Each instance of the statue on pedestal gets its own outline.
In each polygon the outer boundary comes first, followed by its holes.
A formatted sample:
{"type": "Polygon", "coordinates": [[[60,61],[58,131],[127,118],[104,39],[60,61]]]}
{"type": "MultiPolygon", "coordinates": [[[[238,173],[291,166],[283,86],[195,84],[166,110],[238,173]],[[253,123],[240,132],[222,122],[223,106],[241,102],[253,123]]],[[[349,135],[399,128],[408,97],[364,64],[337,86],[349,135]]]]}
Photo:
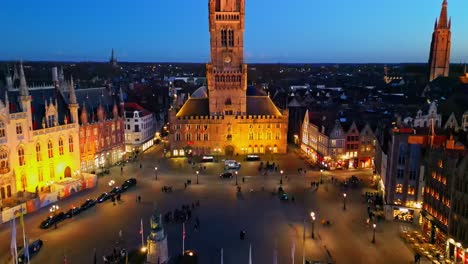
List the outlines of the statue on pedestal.
{"type": "Polygon", "coordinates": [[[147,263],[162,264],[167,263],[169,259],[168,255],[167,236],[164,231],[162,223],[162,218],[160,213],[156,205],[153,214],[150,221],[150,226],[151,228],[150,233],[147,238],[147,246],[148,250],[147,259],[147,263]]]}

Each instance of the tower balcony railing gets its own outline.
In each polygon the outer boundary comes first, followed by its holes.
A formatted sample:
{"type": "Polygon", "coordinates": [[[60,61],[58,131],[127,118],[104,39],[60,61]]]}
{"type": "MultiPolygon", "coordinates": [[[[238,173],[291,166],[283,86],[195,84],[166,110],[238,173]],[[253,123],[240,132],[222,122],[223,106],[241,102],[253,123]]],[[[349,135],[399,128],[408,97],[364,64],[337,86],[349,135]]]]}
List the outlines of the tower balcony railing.
{"type": "Polygon", "coordinates": [[[240,12],[217,12],[215,15],[215,19],[218,21],[239,21],[241,17],[240,12]]]}

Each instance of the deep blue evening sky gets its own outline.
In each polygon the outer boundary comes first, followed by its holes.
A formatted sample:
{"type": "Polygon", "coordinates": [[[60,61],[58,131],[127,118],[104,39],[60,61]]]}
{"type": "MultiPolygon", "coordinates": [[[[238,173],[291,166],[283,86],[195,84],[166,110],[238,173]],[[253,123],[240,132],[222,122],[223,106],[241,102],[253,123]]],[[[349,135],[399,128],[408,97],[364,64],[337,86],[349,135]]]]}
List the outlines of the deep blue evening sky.
{"type": "MultiPolygon", "coordinates": [[[[207,62],[209,55],[209,44],[207,6],[208,0],[84,0],[74,1],[52,0],[0,0],[0,23],[2,29],[0,40],[0,60],[54,60],[101,61],[108,60],[111,48],[115,49],[119,61],[207,62]]],[[[245,57],[248,62],[427,62],[431,36],[435,18],[439,16],[442,0],[246,0],[245,57]]],[[[452,62],[468,61],[468,0],[449,0],[449,14],[452,18],[452,62]]]]}

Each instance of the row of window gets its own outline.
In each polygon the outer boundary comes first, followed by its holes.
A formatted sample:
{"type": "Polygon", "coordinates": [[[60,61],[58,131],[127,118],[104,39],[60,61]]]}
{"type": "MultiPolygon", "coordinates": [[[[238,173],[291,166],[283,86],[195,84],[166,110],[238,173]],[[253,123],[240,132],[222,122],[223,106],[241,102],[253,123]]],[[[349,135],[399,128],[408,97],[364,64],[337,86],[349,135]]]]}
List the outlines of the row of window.
{"type": "MultiPolygon", "coordinates": [[[[9,169],[10,167],[9,165],[8,152],[5,148],[0,151],[0,171],[4,171],[9,169]]],[[[23,145],[18,148],[18,157],[19,165],[22,166],[26,165],[25,150],[23,145]]],[[[42,155],[41,144],[37,143],[35,147],[36,153],[36,161],[39,162],[43,160],[42,155]]],[[[48,158],[53,158],[54,156],[53,145],[52,140],[49,140],[47,144],[47,150],[48,158]]],[[[64,155],[64,142],[63,138],[59,138],[58,145],[59,155],[64,155]]],[[[72,139],[71,135],[68,140],[68,150],[70,153],[74,151],[73,137],[72,139]]]]}
{"type": "Polygon", "coordinates": [[[225,29],[221,30],[221,46],[224,47],[233,47],[234,45],[234,30],[230,29],[225,29]]]}
{"type": "MultiPolygon", "coordinates": [[[[418,172],[414,170],[410,170],[408,174],[408,179],[412,181],[416,180],[417,173],[418,172]]],[[[404,177],[404,169],[397,169],[397,171],[396,178],[399,179],[403,179],[404,177]]]]}
{"type": "MultiPolygon", "coordinates": [[[[395,193],[398,194],[402,194],[403,192],[403,184],[396,184],[395,193]]],[[[407,194],[412,196],[415,195],[415,187],[410,185],[409,185],[407,190],[407,194]]]]}
{"type": "Polygon", "coordinates": [[[228,76],[220,75],[221,76],[217,75],[215,77],[215,81],[218,82],[240,82],[241,80],[241,76],[234,76],[226,75],[228,76]]]}
{"type": "MultiPolygon", "coordinates": [[[[264,127],[268,129],[273,127],[273,125],[271,124],[262,125],[262,124],[255,125],[252,124],[248,126],[250,127],[248,128],[252,129],[256,126],[260,129],[264,127]]],[[[202,125],[198,124],[194,126],[196,130],[202,130],[200,129],[206,130],[208,129],[208,125],[202,125]]],[[[183,125],[178,124],[174,126],[175,131],[176,130],[180,130],[182,126],[183,125]]],[[[186,125],[185,126],[185,130],[190,130],[192,127],[192,125],[188,124],[186,125]]],[[[281,129],[281,124],[275,124],[275,127],[279,129],[280,127],[281,129]]]]}
{"type": "MultiPolygon", "coordinates": [[[[80,129],[80,137],[84,137],[84,133],[86,133],[86,137],[90,137],[91,135],[91,130],[94,136],[95,136],[99,135],[98,134],[99,129],[96,127],[95,126],[92,130],[89,128],[86,129],[86,132],[80,129]]],[[[108,133],[113,132],[117,129],[118,130],[120,130],[120,122],[116,122],[117,125],[113,124],[112,124],[110,128],[108,126],[106,126],[104,127],[104,131],[100,131],[106,134],[110,134],[108,133]],[[110,132],[109,130],[110,129],[110,132]]]]}
{"type": "MultiPolygon", "coordinates": [[[[96,150],[100,148],[98,147],[104,148],[105,146],[109,146],[111,145],[111,141],[112,139],[112,144],[116,144],[116,138],[114,135],[111,137],[106,136],[104,141],[104,138],[100,138],[100,140],[96,139],[94,141],[94,145],[96,150]]],[[[81,152],[84,153],[92,149],[92,140],[86,140],[86,142],[85,143],[81,145],[81,152]]],[[[117,142],[120,143],[121,141],[121,135],[119,134],[117,134],[117,142]]]]}

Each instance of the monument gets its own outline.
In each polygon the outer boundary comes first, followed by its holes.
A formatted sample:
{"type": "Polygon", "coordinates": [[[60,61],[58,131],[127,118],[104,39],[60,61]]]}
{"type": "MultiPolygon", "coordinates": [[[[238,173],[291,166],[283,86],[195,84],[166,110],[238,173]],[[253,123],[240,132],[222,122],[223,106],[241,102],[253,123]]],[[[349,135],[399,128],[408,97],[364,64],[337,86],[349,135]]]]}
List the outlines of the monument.
{"type": "Polygon", "coordinates": [[[155,207],[154,212],[151,218],[150,222],[151,228],[150,233],[147,238],[147,263],[158,264],[163,264],[168,263],[169,259],[168,255],[167,236],[164,231],[162,224],[161,214],[159,212],[156,206],[155,207]]]}

